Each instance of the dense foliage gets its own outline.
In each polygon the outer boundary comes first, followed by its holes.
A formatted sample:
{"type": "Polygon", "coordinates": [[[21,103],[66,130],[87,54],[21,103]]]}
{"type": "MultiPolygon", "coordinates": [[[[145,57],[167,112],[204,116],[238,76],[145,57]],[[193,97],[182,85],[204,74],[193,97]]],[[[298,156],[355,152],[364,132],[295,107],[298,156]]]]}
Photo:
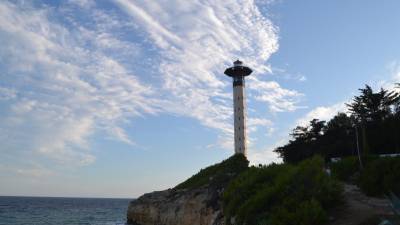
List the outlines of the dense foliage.
{"type": "Polygon", "coordinates": [[[342,189],[339,183],[335,180],[327,175],[323,170],[323,160],[319,157],[316,157],[302,162],[298,165],[282,164],[272,164],[268,166],[252,167],[233,180],[224,192],[223,201],[223,206],[227,224],[241,224],[254,225],[263,224],[286,225],[316,225],[325,224],[327,217],[327,210],[335,206],[340,202],[342,189]]]}
{"type": "Polygon", "coordinates": [[[339,161],[334,163],[329,163],[332,173],[332,175],[342,181],[356,183],[358,180],[362,167],[364,167],[373,161],[379,159],[379,155],[364,155],[360,157],[360,158],[356,156],[351,156],[343,158],[339,161]],[[360,162],[361,159],[361,164],[360,162]]]}
{"type": "Polygon", "coordinates": [[[311,120],[308,126],[299,126],[295,128],[291,134],[292,139],[285,145],[274,150],[283,158],[284,162],[295,163],[299,162],[314,155],[322,155],[327,159],[335,157],[343,157],[357,154],[357,139],[361,155],[372,154],[400,153],[400,95],[395,90],[391,91],[383,89],[375,93],[367,84],[365,88],[360,89],[360,95],[354,97],[352,102],[347,105],[350,115],[343,113],[338,114],[328,122],[322,121],[315,119],[311,120]]]}
{"type": "Polygon", "coordinates": [[[380,196],[384,194],[389,194],[389,192],[393,192],[400,195],[400,157],[392,158],[386,157],[384,158],[379,158],[368,163],[361,173],[359,181],[359,185],[362,191],[368,195],[375,196],[380,196]]]}
{"type": "Polygon", "coordinates": [[[358,157],[346,157],[337,162],[333,163],[330,165],[331,171],[333,176],[338,179],[346,182],[351,181],[351,178],[358,179],[353,177],[360,172],[360,165],[358,157]]]}
{"type": "Polygon", "coordinates": [[[225,160],[220,163],[213,165],[201,170],[196,174],[191,177],[187,180],[180,184],[175,187],[177,189],[188,189],[201,187],[207,185],[217,188],[223,187],[227,185],[232,179],[240,173],[246,170],[248,167],[249,162],[244,155],[240,154],[236,154],[231,157],[225,160]]]}
{"type": "Polygon", "coordinates": [[[335,177],[346,182],[351,181],[358,185],[365,194],[372,196],[381,196],[390,192],[400,194],[400,157],[393,158],[389,157],[380,158],[376,156],[368,156],[361,158],[364,166],[363,169],[360,169],[359,161],[357,157],[348,157],[331,164],[332,174],[335,177]]]}

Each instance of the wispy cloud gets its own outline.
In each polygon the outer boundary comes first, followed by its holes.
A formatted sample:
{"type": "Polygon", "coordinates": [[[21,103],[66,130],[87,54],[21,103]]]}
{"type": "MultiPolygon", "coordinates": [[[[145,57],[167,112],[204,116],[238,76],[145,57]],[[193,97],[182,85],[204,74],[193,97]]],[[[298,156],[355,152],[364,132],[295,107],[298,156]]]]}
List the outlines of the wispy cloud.
{"type": "Polygon", "coordinates": [[[340,102],[329,106],[320,106],[313,109],[307,113],[307,114],[296,121],[296,125],[304,126],[308,125],[309,121],[313,120],[311,119],[316,119],[323,120],[327,121],[334,117],[337,113],[342,112],[346,113],[346,107],[345,102],[340,102]]]}
{"type": "MultiPolygon", "coordinates": [[[[255,99],[267,103],[271,111],[291,111],[295,110],[300,93],[282,88],[278,83],[264,81],[266,76],[261,76],[271,70],[265,63],[268,59],[278,48],[277,28],[267,18],[262,15],[253,1],[227,1],[221,2],[193,1],[184,4],[180,1],[158,2],[119,0],[117,1],[126,12],[136,20],[140,21],[140,25],[149,33],[159,51],[161,59],[160,67],[161,78],[164,84],[162,88],[170,94],[166,97],[168,104],[164,109],[170,112],[198,119],[203,125],[221,130],[224,139],[232,139],[232,130],[231,119],[232,113],[231,106],[230,81],[221,72],[231,64],[231,60],[239,57],[255,69],[255,77],[249,79],[249,90],[256,93],[255,99]]],[[[225,144],[229,141],[221,141],[225,144]]],[[[255,124],[255,126],[264,124],[255,124]]]]}
{"type": "Polygon", "coordinates": [[[10,100],[16,98],[17,91],[15,89],[3,87],[0,87],[0,100],[10,100]]]}
{"type": "Polygon", "coordinates": [[[255,151],[254,149],[250,149],[248,157],[252,165],[256,165],[260,164],[267,165],[273,163],[280,163],[283,161],[282,160],[277,153],[273,152],[273,150],[280,146],[284,145],[288,140],[288,136],[279,140],[273,144],[260,150],[255,151]]]}
{"type": "MultiPolygon", "coordinates": [[[[303,126],[307,125],[310,120],[314,119],[325,120],[327,121],[332,118],[338,113],[341,112],[348,113],[347,109],[346,104],[351,102],[353,97],[351,95],[356,96],[360,94],[356,89],[353,93],[349,93],[347,100],[336,103],[331,105],[325,106],[318,106],[311,110],[304,116],[300,118],[296,121],[296,125],[300,125],[303,126]]],[[[400,63],[397,61],[393,61],[388,63],[385,67],[385,75],[380,76],[386,78],[376,81],[370,81],[366,84],[372,86],[372,88],[376,90],[383,88],[390,90],[394,90],[395,84],[400,82],[400,63]]],[[[361,84],[359,88],[363,88],[363,84],[361,84]]]]}
{"type": "Polygon", "coordinates": [[[382,87],[388,89],[392,89],[394,88],[396,83],[400,83],[400,61],[395,61],[392,61],[386,65],[386,69],[390,75],[390,77],[386,79],[378,81],[376,86],[374,85],[373,87],[377,89],[382,87]]]}
{"type": "Polygon", "coordinates": [[[93,0],[68,0],[69,3],[78,5],[80,7],[87,9],[92,7],[95,6],[95,1],[93,0]]]}
{"type": "Polygon", "coordinates": [[[259,101],[268,103],[269,110],[272,112],[278,112],[293,111],[299,108],[298,104],[303,94],[300,93],[294,90],[289,90],[281,87],[278,82],[272,81],[263,81],[256,78],[251,78],[251,82],[248,87],[253,90],[256,94],[255,99],[259,101]]]}
{"type": "Polygon", "coordinates": [[[1,140],[6,146],[7,151],[33,151],[40,155],[65,163],[79,165],[84,165],[94,162],[95,156],[90,153],[89,138],[98,130],[104,130],[122,141],[131,142],[119,125],[127,119],[133,116],[157,112],[154,100],[147,98],[153,94],[152,88],[141,83],[136,76],[116,59],[119,55],[106,55],[106,50],[115,46],[120,47],[118,38],[110,35],[111,31],[96,29],[107,27],[97,22],[97,27],[87,28],[80,25],[74,26],[72,17],[71,27],[52,21],[56,12],[46,7],[39,9],[29,5],[17,5],[3,1],[0,5],[0,25],[2,45],[0,51],[2,74],[3,78],[1,84],[2,100],[13,100],[7,102],[0,123],[3,129],[7,131],[6,139],[1,140]],[[6,86],[18,88],[18,95],[11,89],[6,86]],[[87,48],[92,44],[99,48],[87,48]]]}
{"type": "Polygon", "coordinates": [[[257,118],[249,117],[247,123],[247,127],[249,132],[255,132],[260,127],[264,127],[268,130],[268,134],[269,133],[273,132],[274,128],[273,126],[273,122],[270,120],[262,118],[257,118]]]}
{"type": "MultiPolygon", "coordinates": [[[[1,63],[0,100],[3,107],[0,122],[0,132],[8,132],[0,135],[0,139],[8,152],[17,151],[32,152],[39,157],[46,157],[65,164],[86,165],[94,162],[95,156],[90,150],[91,137],[102,131],[118,140],[133,145],[134,141],[122,127],[134,118],[150,114],[167,113],[194,118],[203,125],[218,130],[221,145],[227,147],[232,139],[232,101],[230,80],[221,73],[235,58],[240,58],[255,69],[254,75],[249,80],[249,91],[256,101],[264,102],[272,112],[292,111],[296,109],[301,93],[283,88],[276,82],[267,80],[270,67],[266,62],[278,48],[278,30],[269,19],[262,15],[255,3],[250,0],[209,2],[205,1],[170,1],[166,2],[115,0],[116,8],[103,10],[94,0],[72,0],[54,7],[4,1],[0,3],[0,55],[1,63]]],[[[250,131],[259,126],[273,126],[269,120],[255,119],[249,121],[250,131]]]]}
{"type": "Polygon", "coordinates": [[[56,174],[51,170],[38,163],[31,161],[33,160],[27,159],[21,164],[23,165],[6,165],[0,164],[0,176],[13,177],[18,176],[28,180],[45,179],[50,177],[48,176],[52,176],[56,174]]]}

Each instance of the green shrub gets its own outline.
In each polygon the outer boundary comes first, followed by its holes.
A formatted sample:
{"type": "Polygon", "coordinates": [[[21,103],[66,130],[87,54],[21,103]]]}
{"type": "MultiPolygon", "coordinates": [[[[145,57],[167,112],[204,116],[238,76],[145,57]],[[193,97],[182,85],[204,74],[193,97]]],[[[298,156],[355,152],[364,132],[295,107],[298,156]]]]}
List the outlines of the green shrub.
{"type": "Polygon", "coordinates": [[[400,157],[392,158],[380,158],[372,161],[367,164],[364,168],[360,176],[359,185],[362,191],[366,194],[372,196],[378,196],[382,195],[391,191],[396,193],[400,193],[400,157]]]}
{"type": "Polygon", "coordinates": [[[348,157],[344,158],[337,162],[331,164],[330,169],[331,167],[332,174],[333,176],[342,181],[350,181],[350,178],[356,174],[360,169],[359,159],[356,157],[351,156],[353,157],[348,157]]]}
{"type": "Polygon", "coordinates": [[[307,200],[293,206],[291,211],[287,210],[291,206],[279,206],[274,209],[269,220],[257,224],[262,224],[285,225],[317,225],[324,224],[327,220],[327,216],[325,211],[317,200],[311,199],[312,200],[307,200]]]}
{"type": "Polygon", "coordinates": [[[209,185],[216,188],[220,188],[225,186],[235,177],[242,172],[248,169],[249,162],[245,156],[241,154],[236,154],[231,157],[225,160],[220,163],[210,166],[202,170],[185,181],[175,187],[177,189],[188,189],[197,188],[201,187],[205,185],[209,185]]]}
{"type": "MultiPolygon", "coordinates": [[[[333,176],[338,179],[345,182],[353,182],[357,183],[358,181],[358,176],[356,177],[354,175],[359,175],[360,171],[360,165],[359,158],[356,156],[349,156],[351,157],[346,157],[337,162],[331,164],[330,166],[332,173],[333,176]]],[[[364,155],[361,160],[364,167],[378,159],[379,159],[379,156],[375,155],[364,155]]]]}
{"type": "Polygon", "coordinates": [[[223,199],[223,208],[227,221],[229,225],[231,218],[235,218],[235,224],[245,224],[249,225],[268,224],[276,224],[300,225],[305,224],[312,225],[323,224],[326,220],[326,210],[340,203],[342,188],[336,180],[326,175],[323,170],[323,160],[319,157],[314,157],[297,165],[281,164],[280,165],[274,164],[264,167],[252,167],[241,174],[231,182],[224,192],[223,199]]]}

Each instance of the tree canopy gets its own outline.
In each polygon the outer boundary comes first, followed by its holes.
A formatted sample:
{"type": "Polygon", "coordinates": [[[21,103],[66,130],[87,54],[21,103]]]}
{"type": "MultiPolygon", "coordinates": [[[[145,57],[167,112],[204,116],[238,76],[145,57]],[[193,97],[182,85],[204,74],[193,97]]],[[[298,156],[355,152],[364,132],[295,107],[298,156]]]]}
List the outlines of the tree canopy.
{"type": "Polygon", "coordinates": [[[346,104],[348,111],[339,113],[327,122],[316,119],[312,119],[307,126],[299,126],[295,127],[290,135],[291,139],[288,143],[273,150],[283,158],[284,162],[295,163],[316,155],[321,155],[328,159],[334,157],[341,157],[353,155],[357,154],[357,139],[362,154],[371,154],[400,153],[400,96],[398,91],[400,88],[400,84],[399,83],[394,90],[387,90],[382,88],[376,92],[368,85],[363,88],[359,89],[360,94],[354,97],[350,103],[346,104]]]}

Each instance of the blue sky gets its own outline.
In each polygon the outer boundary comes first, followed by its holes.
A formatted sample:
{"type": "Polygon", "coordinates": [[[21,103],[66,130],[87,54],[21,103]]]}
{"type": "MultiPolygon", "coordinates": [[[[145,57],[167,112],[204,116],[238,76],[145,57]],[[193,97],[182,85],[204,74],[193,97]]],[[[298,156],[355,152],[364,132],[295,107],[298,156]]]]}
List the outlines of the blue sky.
{"type": "Polygon", "coordinates": [[[379,1],[319,1],[315,0],[301,1],[242,0],[238,1],[195,1],[172,0],[167,1],[117,0],[102,1],[82,0],[63,1],[0,1],[0,142],[0,195],[69,196],[96,197],[136,197],[146,192],[172,187],[204,167],[229,157],[233,152],[232,88],[230,79],[223,75],[223,70],[239,57],[255,71],[246,81],[248,113],[249,160],[254,164],[280,161],[272,151],[275,147],[285,143],[292,128],[313,118],[328,119],[341,110],[345,110],[344,105],[366,83],[378,88],[382,86],[390,88],[393,83],[400,80],[400,57],[399,0],[379,1]]]}

